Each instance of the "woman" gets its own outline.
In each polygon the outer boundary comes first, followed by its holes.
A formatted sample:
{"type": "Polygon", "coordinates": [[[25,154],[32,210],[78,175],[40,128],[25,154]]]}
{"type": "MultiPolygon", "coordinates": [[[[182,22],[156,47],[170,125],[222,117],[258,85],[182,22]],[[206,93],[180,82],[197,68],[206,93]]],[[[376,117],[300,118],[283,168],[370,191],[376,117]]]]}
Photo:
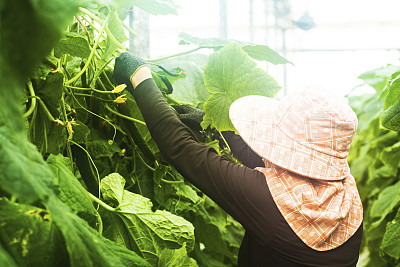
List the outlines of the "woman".
{"type": "Polygon", "coordinates": [[[240,250],[238,260],[238,266],[356,266],[362,235],[362,206],[354,179],[350,174],[346,159],[357,124],[357,119],[351,108],[341,102],[317,93],[311,95],[304,92],[285,97],[279,102],[262,96],[250,96],[239,99],[233,103],[230,109],[230,119],[241,137],[229,133],[225,134],[229,141],[233,152],[245,166],[235,164],[218,155],[214,149],[198,142],[190,129],[185,126],[167,104],[152,78],[150,69],[143,60],[128,53],[124,53],[116,59],[114,75],[117,82],[127,84],[141,111],[148,128],[162,155],[187,179],[212,199],[229,214],[242,224],[246,231],[240,250]]]}

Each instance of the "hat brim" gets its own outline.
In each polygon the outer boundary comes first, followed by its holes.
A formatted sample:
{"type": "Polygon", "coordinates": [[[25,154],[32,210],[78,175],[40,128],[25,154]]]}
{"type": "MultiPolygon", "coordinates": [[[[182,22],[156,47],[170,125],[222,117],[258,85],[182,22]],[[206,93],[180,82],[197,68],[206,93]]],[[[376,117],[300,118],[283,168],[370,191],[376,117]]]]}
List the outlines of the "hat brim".
{"type": "Polygon", "coordinates": [[[283,168],[301,175],[316,179],[329,180],[341,180],[348,176],[350,173],[346,158],[333,157],[324,153],[317,151],[298,142],[287,135],[281,128],[275,119],[279,113],[278,107],[279,101],[263,96],[256,96],[252,95],[243,97],[235,101],[231,106],[229,111],[229,115],[233,125],[238,133],[251,149],[261,157],[283,168]]]}

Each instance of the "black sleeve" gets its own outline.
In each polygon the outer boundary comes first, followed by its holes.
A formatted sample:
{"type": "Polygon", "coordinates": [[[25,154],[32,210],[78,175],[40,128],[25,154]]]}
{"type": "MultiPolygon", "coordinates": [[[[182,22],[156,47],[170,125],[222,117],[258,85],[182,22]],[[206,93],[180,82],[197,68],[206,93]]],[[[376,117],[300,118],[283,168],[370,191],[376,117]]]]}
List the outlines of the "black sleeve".
{"type": "Polygon", "coordinates": [[[236,134],[232,131],[223,131],[222,134],[229,146],[233,155],[244,165],[250,168],[263,167],[264,167],[264,164],[261,157],[254,152],[243,140],[240,136],[236,134]]]}
{"type": "Polygon", "coordinates": [[[266,225],[272,219],[271,212],[276,212],[277,209],[270,194],[263,174],[253,169],[235,164],[217,154],[214,149],[197,141],[190,129],[183,124],[171,109],[157,87],[153,79],[147,79],[138,85],[134,92],[134,97],[141,111],[152,137],[157,144],[163,157],[171,164],[187,179],[212,199],[228,213],[242,224],[246,230],[261,238],[260,242],[265,243],[270,239],[269,235],[274,232],[271,225],[266,225]]]}

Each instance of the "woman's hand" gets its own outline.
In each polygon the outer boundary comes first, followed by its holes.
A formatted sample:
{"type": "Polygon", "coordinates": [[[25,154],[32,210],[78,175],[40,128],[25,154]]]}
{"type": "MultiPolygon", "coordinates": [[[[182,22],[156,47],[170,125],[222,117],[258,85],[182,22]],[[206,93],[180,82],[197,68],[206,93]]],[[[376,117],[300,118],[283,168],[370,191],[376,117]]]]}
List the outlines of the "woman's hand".
{"type": "Polygon", "coordinates": [[[134,89],[143,81],[147,79],[152,77],[149,65],[147,63],[144,59],[137,57],[130,53],[124,51],[120,56],[116,58],[115,63],[113,76],[118,84],[126,84],[128,90],[132,95],[134,89]]]}

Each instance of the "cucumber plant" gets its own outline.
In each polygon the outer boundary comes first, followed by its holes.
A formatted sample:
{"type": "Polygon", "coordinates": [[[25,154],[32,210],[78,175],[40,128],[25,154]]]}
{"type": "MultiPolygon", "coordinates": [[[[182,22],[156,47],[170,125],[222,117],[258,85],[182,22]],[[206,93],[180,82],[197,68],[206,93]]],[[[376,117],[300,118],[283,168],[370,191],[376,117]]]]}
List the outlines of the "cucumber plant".
{"type": "MultiPolygon", "coordinates": [[[[39,5],[34,0],[6,1],[0,7],[1,15],[1,60],[0,120],[0,266],[19,266],[40,264],[46,266],[235,266],[243,232],[242,227],[211,200],[182,177],[160,154],[131,95],[124,91],[124,86],[116,84],[112,76],[114,58],[126,50],[127,32],[135,32],[123,23],[131,7],[140,8],[151,14],[176,14],[176,7],[172,1],[151,0],[147,1],[98,1],[56,0],[39,5]],[[17,24],[19,31],[13,31],[17,24]]],[[[289,62],[267,47],[232,40],[196,38],[184,33],[179,38],[195,47],[184,52],[158,59],[147,59],[152,66],[153,76],[169,104],[187,104],[204,109],[206,114],[204,128],[213,127],[218,131],[232,129],[226,112],[229,106],[218,107],[213,105],[214,99],[224,99],[232,102],[247,92],[272,96],[280,89],[274,79],[258,68],[251,58],[284,65],[289,62]],[[224,67],[247,74],[241,84],[226,74],[216,77],[236,85],[217,89],[208,81],[224,67]],[[216,50],[209,57],[196,53],[202,49],[216,50]],[[223,121],[215,115],[221,112],[226,115],[223,121]],[[235,58],[236,62],[226,62],[225,58],[235,58]]],[[[211,139],[205,130],[197,133],[202,141],[216,148],[219,153],[229,156],[229,150],[211,139]]]]}

